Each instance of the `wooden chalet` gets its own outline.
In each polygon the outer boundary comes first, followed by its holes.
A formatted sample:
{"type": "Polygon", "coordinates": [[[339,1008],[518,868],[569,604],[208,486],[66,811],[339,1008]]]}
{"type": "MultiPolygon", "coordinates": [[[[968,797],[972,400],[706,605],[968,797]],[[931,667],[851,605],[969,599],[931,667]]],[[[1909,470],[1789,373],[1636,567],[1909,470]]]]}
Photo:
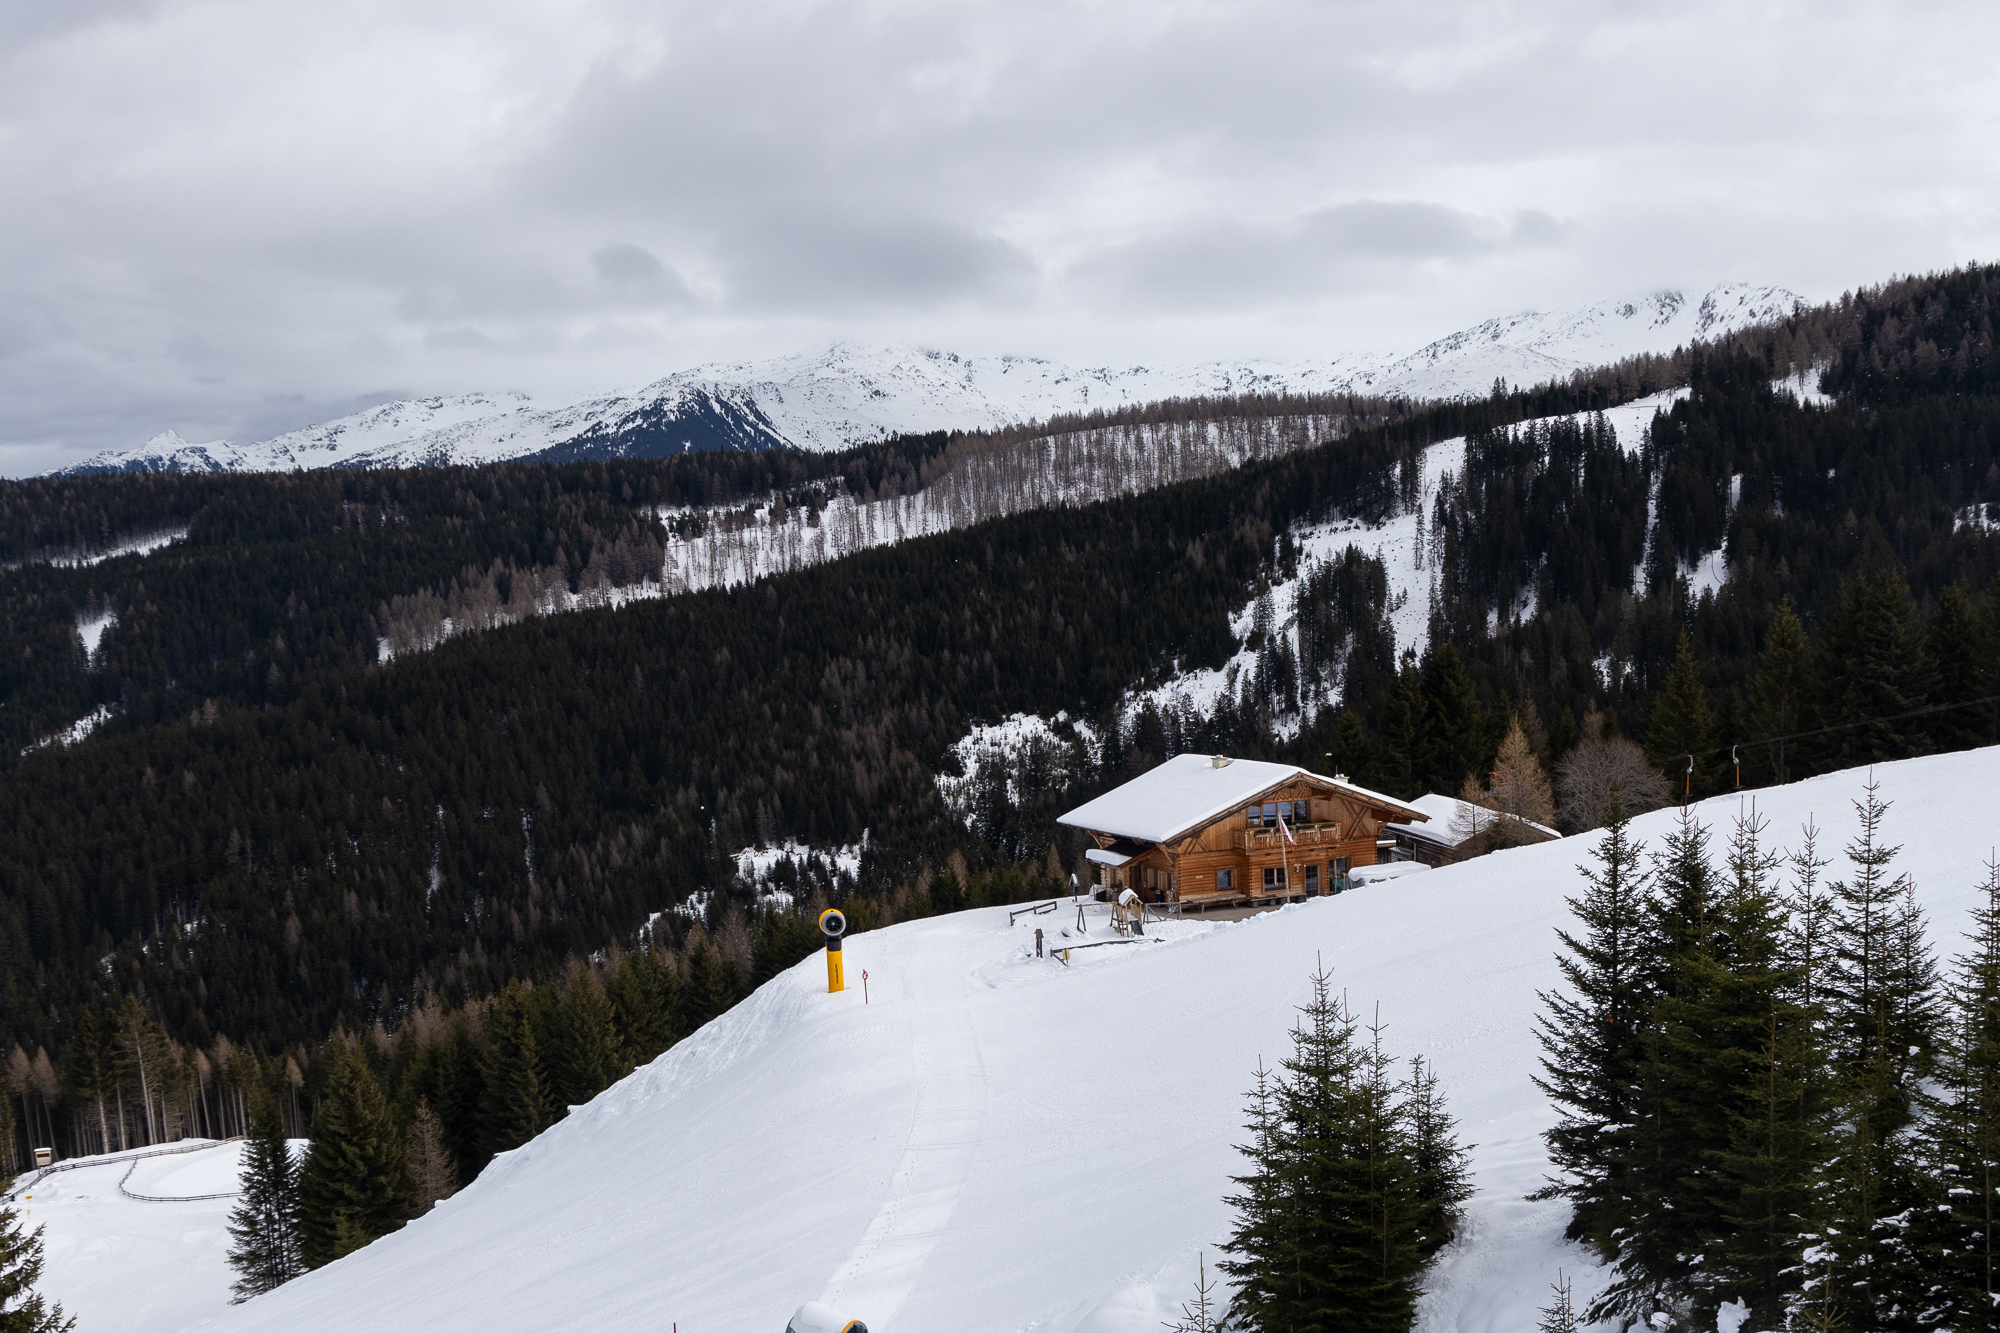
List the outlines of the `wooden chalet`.
{"type": "Polygon", "coordinates": [[[1379,850],[1394,843],[1382,834],[1386,825],[1425,822],[1429,816],[1418,808],[1373,791],[1289,765],[1185,753],[1060,817],[1058,822],[1087,831],[1097,844],[1085,856],[1098,869],[1097,884],[1111,893],[1129,886],[1145,901],[1183,910],[1246,903],[1294,901],[1345,890],[1350,870],[1377,863],[1379,850]]]}

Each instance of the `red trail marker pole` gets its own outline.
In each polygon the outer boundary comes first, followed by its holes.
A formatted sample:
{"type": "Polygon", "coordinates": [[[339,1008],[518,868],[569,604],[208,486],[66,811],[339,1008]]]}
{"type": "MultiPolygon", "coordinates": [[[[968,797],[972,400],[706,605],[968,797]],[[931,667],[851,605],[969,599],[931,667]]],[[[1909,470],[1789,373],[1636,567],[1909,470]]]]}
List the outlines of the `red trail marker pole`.
{"type": "Polygon", "coordinates": [[[864,984],[864,1004],[868,1004],[868,973],[866,969],[863,969],[862,976],[864,984]]]}

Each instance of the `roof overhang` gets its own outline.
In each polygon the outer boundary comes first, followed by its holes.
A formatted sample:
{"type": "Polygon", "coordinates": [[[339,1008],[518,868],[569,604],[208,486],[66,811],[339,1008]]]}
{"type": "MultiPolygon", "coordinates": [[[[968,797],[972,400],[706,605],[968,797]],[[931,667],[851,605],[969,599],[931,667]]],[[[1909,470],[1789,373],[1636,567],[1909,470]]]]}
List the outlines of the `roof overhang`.
{"type": "Polygon", "coordinates": [[[1092,863],[1113,868],[1121,867],[1133,860],[1133,856],[1105,849],[1092,848],[1085,851],[1085,859],[1092,863]]]}
{"type": "Polygon", "coordinates": [[[1181,755],[1058,817],[1059,824],[1084,829],[1105,837],[1134,839],[1145,843],[1168,844],[1179,841],[1243,805],[1256,802],[1291,783],[1302,781],[1360,805],[1384,822],[1410,824],[1430,821],[1427,811],[1389,796],[1296,766],[1238,759],[1217,764],[1208,756],[1181,755]],[[1233,782],[1219,776],[1232,770],[1246,780],[1233,782]]]}

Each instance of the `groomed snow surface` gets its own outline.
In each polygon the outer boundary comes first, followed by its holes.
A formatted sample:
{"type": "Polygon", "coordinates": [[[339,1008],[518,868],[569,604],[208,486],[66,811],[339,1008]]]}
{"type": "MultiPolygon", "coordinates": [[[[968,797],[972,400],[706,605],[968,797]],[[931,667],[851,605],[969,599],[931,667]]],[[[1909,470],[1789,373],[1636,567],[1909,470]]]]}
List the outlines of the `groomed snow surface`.
{"type": "MultiPolygon", "coordinates": [[[[1555,1114],[1533,1087],[1535,991],[1556,985],[1553,938],[1595,838],[1585,835],[1394,879],[1241,922],[1149,923],[1147,940],[1072,952],[1070,964],[1031,956],[1034,928],[1055,945],[1113,938],[1098,911],[1082,937],[1071,905],[1011,925],[1000,908],[900,924],[846,941],[847,993],[825,995],[822,959],[811,957],[488,1172],[425,1219],[275,1293],[220,1311],[223,1207],[116,1202],[113,1171],[53,1176],[30,1219],[49,1225],[49,1290],[92,1331],[173,1329],[173,1311],[218,1311],[217,1330],[621,1330],[776,1333],[802,1301],[822,1299],[881,1333],[1152,1333],[1190,1292],[1198,1253],[1214,1256],[1228,1229],[1244,1094],[1258,1060],[1276,1061],[1317,958],[1364,1016],[1380,1011],[1394,1053],[1432,1057],[1473,1154],[1477,1190],[1461,1240],[1434,1269],[1419,1326],[1431,1333],[1511,1333],[1532,1327],[1559,1264],[1587,1299],[1603,1280],[1584,1254],[1561,1240],[1563,1205],[1525,1201],[1547,1170],[1540,1136],[1555,1114]]],[[[1993,835],[1974,814],[2000,785],[2000,748],[1881,766],[1898,868],[1914,875],[1941,952],[1957,949],[1993,835]]],[[[1817,817],[1823,848],[1845,843],[1865,774],[1852,770],[1757,794],[1773,843],[1796,846],[1802,822],[1817,817]]],[[[1721,841],[1742,800],[1726,797],[1699,808],[1721,841]]],[[[1638,834],[1656,843],[1676,815],[1664,810],[1636,822],[1638,834]]]]}
{"type": "MultiPolygon", "coordinates": [[[[244,1144],[233,1142],[204,1146],[188,1141],[195,1150],[164,1155],[110,1154],[28,1184],[23,1176],[14,1201],[28,1226],[43,1227],[45,1267],[40,1289],[60,1302],[82,1333],[171,1333],[226,1309],[235,1275],[228,1267],[226,1219],[236,1200],[190,1198],[237,1190],[244,1144]],[[150,1202],[133,1199],[130,1193],[190,1202],[150,1202]]],[[[292,1143],[295,1155],[304,1152],[305,1140],[292,1143]]]]}

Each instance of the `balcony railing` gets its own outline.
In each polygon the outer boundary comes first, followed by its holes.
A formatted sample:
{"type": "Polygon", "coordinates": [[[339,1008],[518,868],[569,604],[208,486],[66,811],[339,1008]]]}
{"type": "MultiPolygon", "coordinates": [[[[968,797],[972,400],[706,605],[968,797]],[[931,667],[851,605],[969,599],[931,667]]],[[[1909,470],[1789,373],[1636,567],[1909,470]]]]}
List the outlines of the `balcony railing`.
{"type": "Polygon", "coordinates": [[[1341,841],[1339,825],[1330,823],[1289,826],[1294,842],[1286,845],[1284,836],[1276,827],[1254,828],[1238,831],[1238,846],[1247,851],[1277,851],[1284,845],[1307,847],[1333,844],[1341,841]]]}

